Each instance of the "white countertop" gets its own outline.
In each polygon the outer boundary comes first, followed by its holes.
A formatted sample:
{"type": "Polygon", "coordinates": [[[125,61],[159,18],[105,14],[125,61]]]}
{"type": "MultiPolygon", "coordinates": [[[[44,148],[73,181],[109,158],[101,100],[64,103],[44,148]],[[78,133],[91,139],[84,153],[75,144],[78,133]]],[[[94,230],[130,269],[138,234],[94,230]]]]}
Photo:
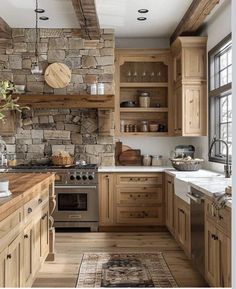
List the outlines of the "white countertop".
{"type": "Polygon", "coordinates": [[[164,172],[169,169],[172,169],[169,167],[164,167],[166,166],[161,167],[157,166],[102,166],[98,168],[98,172],[105,172],[109,173],[116,172],[131,172],[129,173],[136,172],[144,172],[142,173],[151,172],[164,172]]]}

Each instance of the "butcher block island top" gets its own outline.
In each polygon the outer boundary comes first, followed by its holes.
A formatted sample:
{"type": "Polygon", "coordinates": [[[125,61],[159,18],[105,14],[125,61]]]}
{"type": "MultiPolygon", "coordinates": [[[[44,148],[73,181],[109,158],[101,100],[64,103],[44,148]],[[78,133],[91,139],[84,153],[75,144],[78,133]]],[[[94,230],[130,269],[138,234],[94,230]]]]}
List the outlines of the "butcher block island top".
{"type": "Polygon", "coordinates": [[[54,182],[55,177],[53,173],[0,173],[0,179],[4,179],[9,180],[9,188],[12,193],[13,194],[7,197],[0,198],[0,221],[7,217],[42,191],[46,188],[52,183],[54,182]]]}

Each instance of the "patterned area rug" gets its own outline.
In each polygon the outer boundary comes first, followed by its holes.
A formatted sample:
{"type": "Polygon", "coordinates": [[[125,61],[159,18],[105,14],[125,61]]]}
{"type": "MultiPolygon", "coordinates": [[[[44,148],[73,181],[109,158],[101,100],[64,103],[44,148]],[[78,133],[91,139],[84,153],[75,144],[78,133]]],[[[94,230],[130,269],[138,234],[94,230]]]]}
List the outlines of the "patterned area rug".
{"type": "Polygon", "coordinates": [[[119,254],[111,253],[112,254],[104,253],[87,253],[83,254],[80,270],[76,287],[82,288],[87,287],[139,287],[178,287],[177,284],[170,271],[161,252],[156,253],[123,253],[119,254]]]}

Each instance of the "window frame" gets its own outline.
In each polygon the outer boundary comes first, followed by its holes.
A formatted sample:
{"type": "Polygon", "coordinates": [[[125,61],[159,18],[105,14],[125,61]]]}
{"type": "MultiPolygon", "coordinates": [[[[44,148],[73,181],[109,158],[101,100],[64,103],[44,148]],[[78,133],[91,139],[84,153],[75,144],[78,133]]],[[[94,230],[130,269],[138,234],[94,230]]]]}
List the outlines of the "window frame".
{"type": "MultiPolygon", "coordinates": [[[[211,58],[217,55],[226,44],[230,41],[232,41],[232,35],[231,33],[228,35],[214,47],[208,52],[208,103],[209,101],[208,110],[209,115],[208,124],[209,132],[208,139],[209,149],[215,132],[216,122],[216,118],[214,114],[215,114],[216,102],[220,100],[220,96],[221,97],[232,94],[232,82],[211,90],[211,69],[212,63],[211,58]]],[[[216,143],[211,154],[212,155],[208,157],[208,161],[217,163],[226,164],[226,157],[221,157],[217,156],[216,152],[219,147],[219,143],[216,143]]],[[[231,156],[229,156],[229,160],[231,164],[231,156]]],[[[220,115],[217,116],[220,117],[220,115]]]]}

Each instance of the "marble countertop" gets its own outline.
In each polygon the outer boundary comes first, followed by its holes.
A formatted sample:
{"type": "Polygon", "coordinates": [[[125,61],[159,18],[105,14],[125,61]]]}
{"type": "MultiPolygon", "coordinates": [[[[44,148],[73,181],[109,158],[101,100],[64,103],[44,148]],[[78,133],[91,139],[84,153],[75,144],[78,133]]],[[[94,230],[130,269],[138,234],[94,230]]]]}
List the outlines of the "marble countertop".
{"type": "Polygon", "coordinates": [[[151,172],[164,172],[169,169],[171,169],[170,167],[160,166],[162,167],[156,166],[102,166],[98,168],[98,172],[103,172],[107,173],[116,172],[131,172],[129,173],[136,172],[144,172],[142,173],[151,172]]]}

